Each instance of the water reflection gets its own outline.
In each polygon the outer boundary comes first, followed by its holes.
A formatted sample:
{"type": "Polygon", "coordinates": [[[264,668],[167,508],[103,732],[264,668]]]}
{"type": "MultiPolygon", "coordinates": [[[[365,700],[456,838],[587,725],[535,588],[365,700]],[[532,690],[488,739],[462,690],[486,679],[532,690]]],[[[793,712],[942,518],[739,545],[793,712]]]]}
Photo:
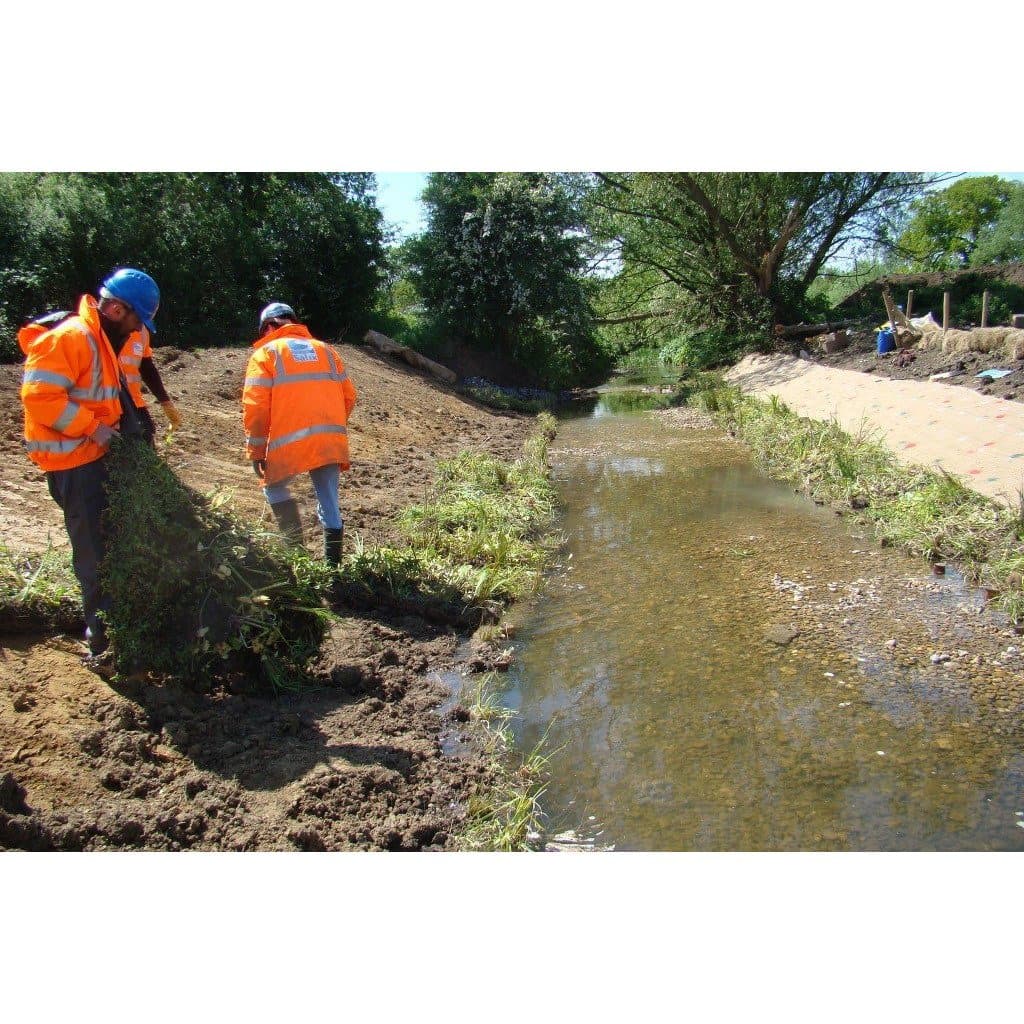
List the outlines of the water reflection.
{"type": "MultiPolygon", "coordinates": [[[[778,580],[793,582],[784,597],[795,604],[831,580],[856,582],[865,557],[847,525],[755,471],[741,448],[722,435],[673,429],[658,417],[601,416],[564,423],[552,454],[571,553],[520,630],[508,701],[520,710],[520,741],[528,749],[546,732],[554,757],[547,809],[557,824],[573,827],[592,814],[618,849],[661,850],[878,849],[1024,849],[1024,829],[1017,827],[1024,774],[1020,749],[975,723],[969,699],[942,691],[923,670],[894,670],[892,662],[872,655],[885,639],[868,637],[860,661],[848,651],[810,652],[764,642],[780,603],[778,580]]],[[[874,552],[873,570],[891,574],[893,587],[917,568],[892,552],[874,552]]],[[[959,585],[952,579],[946,591],[921,601],[922,614],[947,615],[959,585]]]]}

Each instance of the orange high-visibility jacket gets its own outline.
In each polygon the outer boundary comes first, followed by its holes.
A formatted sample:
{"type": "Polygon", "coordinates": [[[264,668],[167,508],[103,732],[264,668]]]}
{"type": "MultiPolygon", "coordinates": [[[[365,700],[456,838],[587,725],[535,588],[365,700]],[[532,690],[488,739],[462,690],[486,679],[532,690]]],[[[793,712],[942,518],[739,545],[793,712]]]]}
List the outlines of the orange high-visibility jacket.
{"type": "Polygon", "coordinates": [[[143,324],[138,331],[133,333],[121,349],[119,359],[128,389],[137,408],[146,408],[146,403],[142,393],[142,382],[140,367],[142,358],[152,358],[152,351],[150,341],[150,333],[143,324]]]}
{"type": "Polygon", "coordinates": [[[112,347],[102,330],[96,300],[87,295],[82,297],[77,314],[23,346],[27,348],[21,395],[24,408],[25,442],[29,458],[46,472],[73,468],[99,459],[108,451],[87,437],[99,422],[116,428],[122,413],[119,397],[119,369],[112,347]]]}
{"type": "Polygon", "coordinates": [[[274,484],[296,474],[334,463],[346,471],[350,466],[346,422],[356,402],[356,391],[346,372],[340,356],[328,345],[312,337],[307,328],[300,324],[286,324],[257,340],[248,363],[242,401],[247,455],[250,460],[266,460],[265,484],[274,484]]]}

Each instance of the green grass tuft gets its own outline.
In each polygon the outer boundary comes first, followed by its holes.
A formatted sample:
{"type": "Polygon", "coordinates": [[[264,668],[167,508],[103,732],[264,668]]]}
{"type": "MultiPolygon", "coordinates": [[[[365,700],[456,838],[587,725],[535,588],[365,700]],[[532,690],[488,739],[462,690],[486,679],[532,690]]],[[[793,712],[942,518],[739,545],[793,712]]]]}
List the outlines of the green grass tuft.
{"type": "Polygon", "coordinates": [[[68,629],[82,626],[82,612],[79,587],[72,568],[70,549],[56,549],[49,547],[42,553],[30,554],[16,551],[0,543],[0,615],[8,625],[14,627],[45,626],[68,629]]]}
{"type": "Polygon", "coordinates": [[[512,852],[530,850],[529,835],[541,832],[542,813],[539,801],[546,790],[550,756],[543,752],[546,736],[525,756],[517,755],[509,726],[513,713],[502,705],[494,673],[487,673],[477,680],[475,694],[469,708],[470,714],[485,726],[492,783],[486,791],[474,795],[469,801],[466,826],[461,837],[462,845],[466,850],[512,852]]]}

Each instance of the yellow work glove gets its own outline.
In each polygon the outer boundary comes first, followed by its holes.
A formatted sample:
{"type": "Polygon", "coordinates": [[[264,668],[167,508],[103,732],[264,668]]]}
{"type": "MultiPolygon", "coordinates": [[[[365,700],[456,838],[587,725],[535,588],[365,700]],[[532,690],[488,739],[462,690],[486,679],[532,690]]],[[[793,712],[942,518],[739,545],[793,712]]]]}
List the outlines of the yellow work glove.
{"type": "Polygon", "coordinates": [[[176,429],[180,428],[182,421],[181,415],[174,404],[170,399],[159,403],[172,428],[176,429]]]}

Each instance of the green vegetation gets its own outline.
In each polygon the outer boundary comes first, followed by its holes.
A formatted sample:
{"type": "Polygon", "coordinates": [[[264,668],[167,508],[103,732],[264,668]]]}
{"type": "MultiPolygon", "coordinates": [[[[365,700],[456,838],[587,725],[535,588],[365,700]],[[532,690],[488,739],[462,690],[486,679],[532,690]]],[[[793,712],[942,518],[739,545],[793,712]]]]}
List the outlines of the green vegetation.
{"type": "Polygon", "coordinates": [[[1024,185],[1018,184],[1000,210],[994,222],[983,227],[978,233],[976,246],[970,258],[972,266],[979,266],[993,263],[1024,260],[1024,185]]]}
{"type": "Polygon", "coordinates": [[[975,263],[974,256],[981,239],[995,228],[1001,213],[1013,195],[1024,193],[1024,186],[995,176],[974,176],[958,180],[944,189],[930,192],[915,201],[911,207],[911,218],[896,242],[897,251],[911,269],[957,269],[975,263]]]}
{"type": "Polygon", "coordinates": [[[431,173],[423,197],[428,213],[428,230],[403,246],[397,257],[409,263],[413,287],[430,319],[454,337],[482,350],[494,351],[530,370],[534,378],[551,388],[599,380],[611,364],[595,340],[584,279],[584,224],[578,203],[559,175],[538,173],[431,173]]]}
{"type": "Polygon", "coordinates": [[[685,365],[690,372],[698,372],[731,364],[746,353],[763,347],[764,335],[731,331],[722,327],[689,329],[665,343],[658,355],[663,363],[685,365]]]}
{"type": "Polygon", "coordinates": [[[93,292],[112,267],[129,263],[152,273],[162,290],[158,342],[185,346],[243,345],[254,338],[257,309],[270,299],[285,299],[320,337],[358,337],[366,330],[376,297],[384,252],[381,215],[374,204],[372,174],[266,173],[0,173],[0,361],[20,357],[13,335],[23,321],[50,310],[72,308],[82,293],[93,292]]]}
{"type": "MultiPolygon", "coordinates": [[[[952,326],[965,326],[980,323],[983,294],[987,289],[990,294],[988,325],[1008,323],[1011,312],[1024,308],[1024,287],[1014,279],[1005,280],[975,273],[971,268],[957,272],[956,277],[931,286],[914,282],[913,315],[923,315],[930,310],[941,321],[944,291],[950,293],[952,326]]],[[[876,323],[884,319],[881,285],[869,285],[846,300],[839,315],[843,319],[857,316],[872,317],[876,323]]],[[[893,288],[894,298],[899,303],[904,297],[893,288]]]]}
{"type": "Polygon", "coordinates": [[[819,277],[808,290],[808,299],[832,310],[857,290],[884,275],[896,272],[895,263],[874,259],[855,260],[854,265],[847,269],[825,268],[819,277]]]}
{"type": "Polygon", "coordinates": [[[491,786],[470,798],[466,826],[462,836],[462,844],[466,850],[493,851],[523,851],[529,849],[529,835],[540,831],[541,813],[539,801],[546,788],[549,757],[543,753],[544,738],[525,756],[517,755],[509,726],[514,713],[502,706],[493,672],[478,677],[470,709],[470,715],[485,726],[486,749],[490,759],[491,786]]]}
{"type": "Polygon", "coordinates": [[[599,321],[624,349],[713,327],[696,345],[701,366],[720,365],[730,357],[722,348],[753,336],[766,343],[772,322],[793,323],[822,312],[808,291],[823,270],[849,243],[862,247],[884,244],[896,229],[908,201],[920,193],[929,180],[924,175],[896,173],[601,173],[585,197],[593,243],[616,257],[620,269],[601,287],[598,299],[599,321]]]}
{"type": "Polygon", "coordinates": [[[540,414],[536,429],[524,443],[523,456],[510,465],[487,455],[464,453],[455,459],[439,463],[434,496],[428,503],[405,509],[398,519],[410,542],[405,548],[358,548],[340,569],[341,582],[369,593],[381,592],[397,597],[419,597],[472,606],[512,602],[537,586],[546,553],[556,540],[547,533],[554,513],[554,495],[546,466],[547,449],[556,427],[551,414],[540,414]]]}
{"type": "Polygon", "coordinates": [[[660,393],[656,391],[646,391],[630,389],[624,389],[620,391],[614,390],[601,391],[597,406],[606,413],[629,413],[668,408],[676,403],[672,393],[660,393]]]}
{"type": "Polygon", "coordinates": [[[462,393],[492,408],[536,414],[551,408],[555,399],[524,398],[509,394],[497,387],[471,386],[466,386],[461,389],[462,393]]]}
{"type": "Polygon", "coordinates": [[[78,583],[73,574],[69,548],[59,550],[49,547],[41,554],[29,554],[16,552],[5,544],[0,544],[0,617],[11,626],[29,626],[53,623],[69,629],[77,628],[82,621],[82,613],[78,583]]]}
{"type": "Polygon", "coordinates": [[[835,422],[822,422],[799,417],[775,397],[766,402],[743,396],[738,390],[709,375],[692,385],[687,402],[714,414],[725,427],[749,445],[756,461],[775,479],[787,480],[820,501],[842,503],[872,525],[879,541],[933,561],[948,559],[956,562],[970,581],[982,581],[999,592],[998,605],[1017,622],[1024,617],[1024,494],[1017,509],[1009,509],[969,489],[949,474],[903,466],[880,440],[862,432],[854,436],[843,431],[835,422]]]}
{"type": "Polygon", "coordinates": [[[119,671],[127,674],[139,668],[187,680],[215,679],[235,672],[262,679],[278,690],[301,687],[307,662],[318,653],[330,616],[322,604],[330,572],[303,552],[287,550],[273,534],[257,534],[226,510],[227,495],[201,496],[184,485],[152,448],[134,441],[117,442],[110,454],[109,540],[103,570],[104,585],[112,603],[108,619],[119,671]]]}

